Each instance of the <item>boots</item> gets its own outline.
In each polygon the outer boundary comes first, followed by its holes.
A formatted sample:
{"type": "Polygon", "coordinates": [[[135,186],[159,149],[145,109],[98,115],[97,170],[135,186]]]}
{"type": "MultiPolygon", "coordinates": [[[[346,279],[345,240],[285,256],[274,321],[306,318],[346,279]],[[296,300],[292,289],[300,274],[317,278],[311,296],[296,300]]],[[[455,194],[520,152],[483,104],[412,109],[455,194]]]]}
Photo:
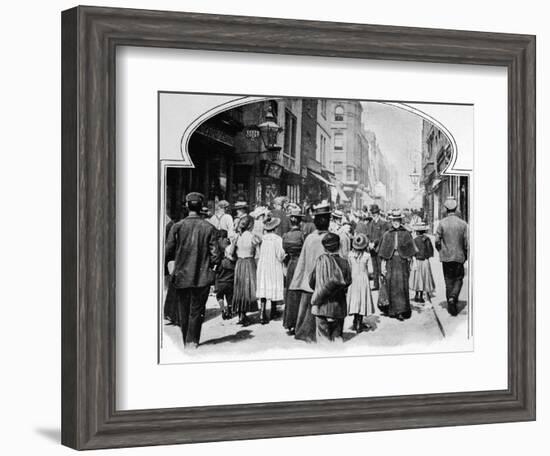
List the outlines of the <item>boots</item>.
{"type": "Polygon", "coordinates": [[[262,299],[260,305],[261,306],[260,313],[260,322],[263,326],[264,325],[268,323],[268,320],[266,312],[266,300],[264,299],[262,299]]]}
{"type": "Polygon", "coordinates": [[[280,313],[277,308],[277,305],[275,301],[273,301],[271,302],[270,319],[272,320],[276,319],[280,317],[280,313]]]}
{"type": "Polygon", "coordinates": [[[225,320],[227,319],[227,309],[225,308],[225,304],[223,299],[219,299],[218,301],[219,307],[221,311],[222,319],[225,320]]]}
{"type": "Polygon", "coordinates": [[[425,302],[423,298],[423,293],[424,292],[420,291],[418,293],[418,301],[416,302],[423,303],[425,302]]]}

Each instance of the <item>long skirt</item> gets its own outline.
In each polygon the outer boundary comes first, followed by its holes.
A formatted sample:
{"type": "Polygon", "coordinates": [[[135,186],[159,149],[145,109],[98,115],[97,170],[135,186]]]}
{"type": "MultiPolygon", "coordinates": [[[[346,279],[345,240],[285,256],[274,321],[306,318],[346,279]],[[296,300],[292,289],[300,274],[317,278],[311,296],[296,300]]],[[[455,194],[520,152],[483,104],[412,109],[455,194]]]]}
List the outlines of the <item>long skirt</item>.
{"type": "Polygon", "coordinates": [[[254,258],[250,257],[248,258],[239,258],[236,263],[235,268],[233,303],[232,308],[234,314],[257,311],[256,284],[256,263],[254,258]]]}
{"type": "Polygon", "coordinates": [[[316,321],[311,312],[311,301],[313,293],[306,292],[302,291],[301,294],[299,307],[295,331],[295,338],[307,342],[316,342],[316,321]]]}
{"type": "Polygon", "coordinates": [[[425,260],[416,260],[416,269],[412,271],[410,278],[410,289],[416,291],[422,291],[431,294],[435,291],[435,284],[429,260],[425,260]]]}
{"type": "Polygon", "coordinates": [[[390,317],[395,317],[410,318],[411,314],[411,309],[409,295],[409,277],[410,273],[409,260],[400,257],[396,253],[390,260],[386,261],[386,278],[381,285],[384,288],[379,295],[379,302],[378,307],[390,317]]]}
{"type": "Polygon", "coordinates": [[[287,267],[287,274],[285,280],[285,290],[284,303],[285,301],[283,320],[283,327],[287,329],[291,329],[296,327],[296,325],[301,296],[301,292],[297,290],[289,290],[289,286],[292,281],[298,259],[297,255],[296,257],[291,257],[287,267]]]}

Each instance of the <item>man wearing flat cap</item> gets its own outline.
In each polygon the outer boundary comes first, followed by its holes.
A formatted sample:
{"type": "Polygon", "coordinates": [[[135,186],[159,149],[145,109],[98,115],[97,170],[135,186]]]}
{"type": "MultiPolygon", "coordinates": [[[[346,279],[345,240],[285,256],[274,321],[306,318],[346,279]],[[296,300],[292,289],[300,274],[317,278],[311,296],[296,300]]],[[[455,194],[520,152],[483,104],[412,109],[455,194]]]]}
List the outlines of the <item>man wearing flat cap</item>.
{"type": "Polygon", "coordinates": [[[370,211],[372,218],[367,226],[367,236],[369,240],[369,248],[371,256],[373,268],[373,291],[378,290],[379,289],[381,266],[381,260],[378,255],[378,248],[384,233],[389,230],[391,225],[381,217],[380,208],[376,203],[370,206],[370,211]]]}
{"type": "Polygon", "coordinates": [[[175,264],[171,279],[176,289],[181,328],[184,346],[195,348],[199,345],[202,324],[204,319],[206,303],[209,295],[209,290],[215,279],[214,270],[221,260],[216,228],[200,215],[204,200],[203,194],[192,192],[187,195],[185,199],[189,213],[187,217],[173,225],[167,238],[165,250],[165,261],[174,260],[175,264]]]}
{"type": "Polygon", "coordinates": [[[458,313],[457,305],[460,292],[463,284],[464,272],[464,264],[467,259],[469,246],[468,237],[468,224],[456,214],[457,206],[457,202],[455,198],[449,196],[443,204],[447,211],[447,216],[440,221],[435,234],[435,244],[436,248],[439,252],[440,260],[442,264],[444,277],[446,288],[446,296],[449,314],[455,317],[458,313]]]}

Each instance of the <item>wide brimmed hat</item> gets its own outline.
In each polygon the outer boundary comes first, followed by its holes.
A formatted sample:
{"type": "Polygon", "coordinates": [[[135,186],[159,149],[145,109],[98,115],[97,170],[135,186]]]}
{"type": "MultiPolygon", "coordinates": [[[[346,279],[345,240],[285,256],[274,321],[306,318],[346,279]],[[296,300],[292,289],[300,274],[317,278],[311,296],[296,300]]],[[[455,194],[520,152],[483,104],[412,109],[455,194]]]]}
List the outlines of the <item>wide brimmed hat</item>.
{"type": "Polygon", "coordinates": [[[247,202],[245,201],[239,201],[234,204],[234,209],[247,209],[249,206],[247,202]]]}
{"type": "Polygon", "coordinates": [[[217,207],[222,208],[226,208],[230,206],[229,202],[225,200],[221,200],[217,203],[217,207]]]}
{"type": "Polygon", "coordinates": [[[430,226],[425,223],[423,221],[422,223],[414,224],[411,228],[415,231],[428,231],[430,226]]]}
{"type": "Polygon", "coordinates": [[[352,247],[358,250],[362,250],[366,248],[368,244],[368,240],[366,235],[359,233],[360,234],[356,234],[354,238],[353,237],[352,247]]]}
{"type": "Polygon", "coordinates": [[[263,226],[264,230],[270,231],[274,230],[277,226],[279,226],[281,219],[277,217],[273,217],[265,221],[263,226]]]}
{"type": "Polygon", "coordinates": [[[257,206],[250,214],[251,216],[255,218],[259,218],[261,216],[266,216],[269,212],[268,208],[264,206],[257,206]]]}
{"type": "Polygon", "coordinates": [[[304,214],[303,214],[300,207],[296,204],[293,203],[289,206],[288,211],[288,216],[295,217],[303,217],[306,215],[304,214]]]}
{"type": "Polygon", "coordinates": [[[281,205],[287,202],[288,202],[288,198],[285,196],[278,196],[273,199],[273,203],[281,205]]]}
{"type": "Polygon", "coordinates": [[[196,192],[191,192],[185,196],[187,197],[185,198],[186,202],[191,202],[202,203],[204,200],[204,195],[200,193],[196,192]]]}
{"type": "Polygon", "coordinates": [[[394,209],[387,213],[387,218],[391,220],[400,220],[404,218],[404,216],[401,210],[397,209],[394,209]]]}
{"type": "Polygon", "coordinates": [[[445,200],[444,204],[445,208],[452,211],[456,209],[458,204],[455,198],[453,197],[449,197],[445,200]]]}
{"type": "Polygon", "coordinates": [[[317,215],[330,214],[331,210],[330,205],[327,201],[323,201],[320,203],[312,206],[313,215],[317,215]]]}
{"type": "Polygon", "coordinates": [[[337,234],[328,232],[322,239],[322,244],[325,249],[330,252],[335,252],[339,250],[340,246],[340,238],[337,234]]]}

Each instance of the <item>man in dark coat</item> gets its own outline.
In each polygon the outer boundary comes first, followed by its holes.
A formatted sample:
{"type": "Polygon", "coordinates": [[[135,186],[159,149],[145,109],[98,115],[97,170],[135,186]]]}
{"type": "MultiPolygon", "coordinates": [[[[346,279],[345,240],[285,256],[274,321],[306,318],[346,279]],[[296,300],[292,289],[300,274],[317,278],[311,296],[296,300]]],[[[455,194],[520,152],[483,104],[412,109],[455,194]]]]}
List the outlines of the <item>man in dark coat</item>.
{"type": "Polygon", "coordinates": [[[187,195],[186,199],[189,215],[184,219],[174,224],[168,236],[165,252],[166,258],[174,258],[175,262],[172,280],[177,293],[180,322],[184,345],[189,345],[194,348],[198,347],[203,320],[210,287],[213,283],[215,277],[214,270],[221,259],[218,243],[217,231],[212,224],[202,218],[200,214],[204,199],[202,194],[194,192],[187,195]]]}
{"type": "Polygon", "coordinates": [[[450,197],[445,201],[444,205],[447,211],[447,216],[441,220],[436,230],[435,237],[435,244],[436,248],[439,252],[440,260],[442,262],[444,278],[446,287],[446,295],[448,306],[448,311],[453,317],[458,314],[457,304],[459,295],[463,284],[464,272],[464,264],[467,259],[468,253],[468,224],[456,214],[457,204],[456,199],[450,197]]]}
{"type": "Polygon", "coordinates": [[[385,220],[381,218],[379,205],[373,204],[370,209],[372,215],[372,219],[367,226],[367,236],[370,242],[369,247],[373,268],[373,290],[378,290],[379,288],[381,261],[378,255],[378,248],[384,233],[390,228],[390,224],[385,220]]]}
{"type": "Polygon", "coordinates": [[[281,237],[290,230],[290,222],[288,217],[286,213],[285,207],[288,203],[288,199],[284,196],[280,196],[273,199],[273,209],[270,211],[272,218],[280,218],[280,225],[276,228],[275,233],[281,237]]]}

